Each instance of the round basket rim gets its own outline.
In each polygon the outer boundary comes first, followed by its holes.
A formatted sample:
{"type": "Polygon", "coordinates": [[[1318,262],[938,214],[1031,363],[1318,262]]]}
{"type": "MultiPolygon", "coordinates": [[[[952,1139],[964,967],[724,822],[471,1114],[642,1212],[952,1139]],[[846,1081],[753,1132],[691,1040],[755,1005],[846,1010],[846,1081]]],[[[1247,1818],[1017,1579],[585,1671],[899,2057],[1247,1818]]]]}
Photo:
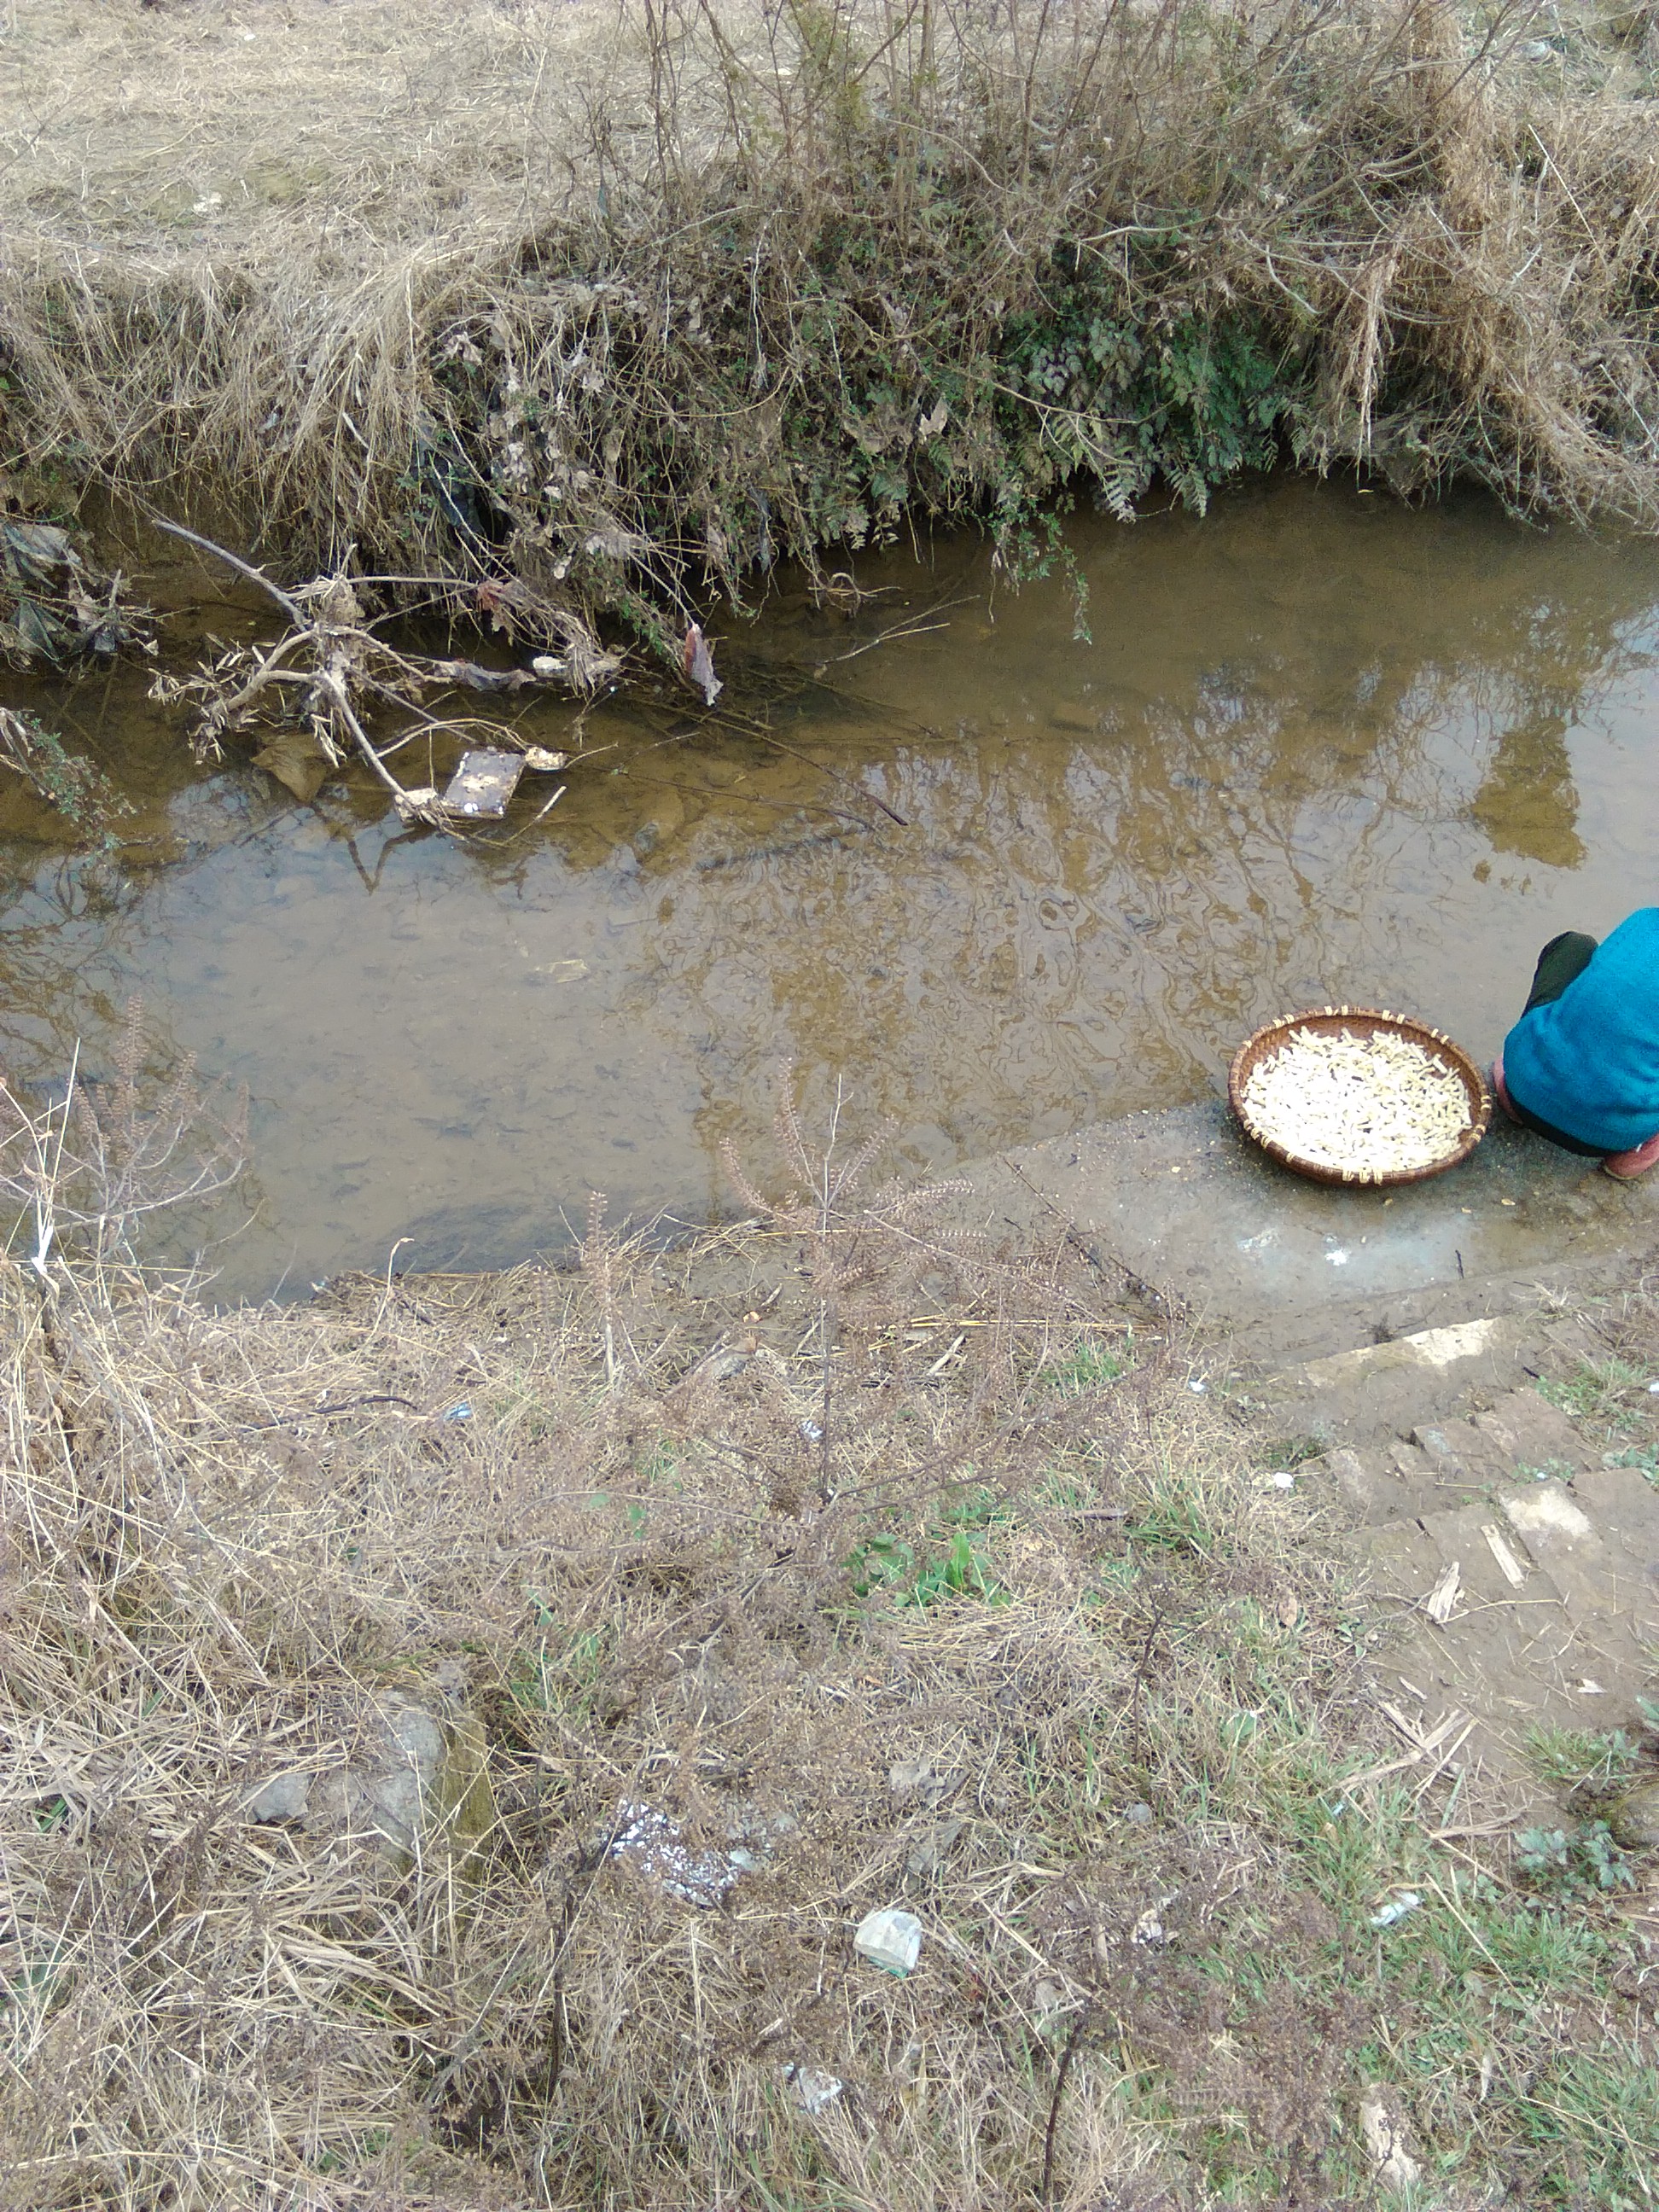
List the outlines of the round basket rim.
{"type": "Polygon", "coordinates": [[[1482,1073],[1469,1054],[1443,1031],[1419,1018],[1375,1006],[1344,1004],[1310,1007],[1272,1019],[1255,1030],[1235,1051],[1229,1066],[1228,1098],[1233,1114],[1248,1138],[1282,1165],[1310,1180],[1355,1188],[1398,1186],[1425,1180],[1462,1164],[1471,1156],[1487,1132],[1492,1110],[1491,1097],[1482,1073]],[[1429,1047],[1447,1060],[1465,1086],[1472,1118],[1457,1144],[1443,1157],[1424,1166],[1389,1170],[1358,1170],[1336,1168],[1299,1154],[1260,1131],[1246,1108],[1243,1095],[1245,1080],[1274,1042],[1283,1042],[1298,1028],[1316,1024],[1324,1028],[1334,1021],[1365,1024],[1370,1034],[1385,1028],[1429,1047]]]}

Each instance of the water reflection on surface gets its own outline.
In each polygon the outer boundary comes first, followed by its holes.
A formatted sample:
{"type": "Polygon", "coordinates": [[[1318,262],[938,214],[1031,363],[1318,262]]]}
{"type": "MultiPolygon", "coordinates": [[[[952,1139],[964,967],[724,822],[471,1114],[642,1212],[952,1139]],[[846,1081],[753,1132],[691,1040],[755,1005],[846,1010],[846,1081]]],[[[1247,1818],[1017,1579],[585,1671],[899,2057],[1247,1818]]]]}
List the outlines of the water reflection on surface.
{"type": "MultiPolygon", "coordinates": [[[[596,1186],[621,1206],[703,1212],[721,1201],[719,1139],[759,1149],[777,1061],[796,1059],[811,1096],[843,1073],[861,1119],[889,1114],[911,1159],[934,1167],[1026,1137],[1202,1093],[1247,1029],[1294,1003],[1342,997],[1406,1006],[1489,1053],[1505,1027],[1538,942],[1569,925],[1601,932],[1654,892],[1659,796],[1648,767],[1659,684],[1659,548],[1523,531],[1474,498],[1415,514],[1340,487],[1259,485],[1194,518],[1079,521],[1072,539],[1089,585],[1092,643],[1079,642],[1063,583],[996,590],[985,550],[964,539],[860,566],[862,604],[836,611],[785,594],[752,631],[732,624],[719,651],[736,727],[702,724],[683,695],[589,717],[590,759],[544,826],[495,852],[398,836],[372,790],[337,793],[305,811],[244,769],[191,781],[176,735],[132,690],[79,694],[72,710],[140,798],[139,843],[114,860],[64,860],[15,793],[0,794],[6,896],[0,1042],[21,1074],[59,1065],[77,1031],[95,1057],[133,988],[207,1072],[245,1077],[253,1093],[262,1218],[223,1259],[228,1287],[254,1291],[384,1257],[405,1234],[404,1260],[482,1265],[556,1238],[596,1186]],[[876,635],[955,602],[921,633],[861,651],[876,635]],[[789,752],[744,726],[762,717],[789,752]]],[[[571,710],[539,705],[523,717],[539,743],[568,743],[571,710]]]]}

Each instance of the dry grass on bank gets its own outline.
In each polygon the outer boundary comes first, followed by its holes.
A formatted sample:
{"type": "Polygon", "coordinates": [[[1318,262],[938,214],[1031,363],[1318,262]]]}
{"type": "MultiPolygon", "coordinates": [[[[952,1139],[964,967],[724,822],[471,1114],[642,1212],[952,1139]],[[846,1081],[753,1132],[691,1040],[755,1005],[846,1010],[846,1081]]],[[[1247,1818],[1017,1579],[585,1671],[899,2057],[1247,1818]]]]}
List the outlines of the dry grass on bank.
{"type": "Polygon", "coordinates": [[[572,72],[616,80],[638,34],[617,0],[542,0],[433,9],[389,0],[174,0],[149,9],[106,0],[33,0],[0,9],[0,141],[7,155],[0,191],[8,231],[99,251],[125,246],[158,264],[228,252],[265,262],[437,237],[455,219],[499,225],[557,212],[570,183],[558,160],[565,89],[572,72]]]}
{"type": "Polygon", "coordinates": [[[1068,483],[1127,512],[1160,472],[1186,497],[1287,450],[1317,465],[1358,459],[1411,490],[1472,471],[1522,506],[1659,521],[1659,375],[1654,322],[1659,209],[1646,16],[1287,0],[1190,8],[1170,0],[1019,0],[994,10],[939,0],[466,9],[191,4],[147,11],[61,0],[13,14],[0,47],[7,251],[0,281],[5,465],[33,483],[104,481],[163,507],[234,512],[283,566],[349,561],[445,573],[531,635],[551,604],[629,622],[665,648],[711,592],[741,595],[769,560],[880,537],[909,513],[985,516],[1017,561],[1042,558],[1043,514],[1068,483]]]}
{"type": "Polygon", "coordinates": [[[938,1232],[925,1197],[870,1192],[866,1155],[815,1162],[783,1114],[785,1198],[696,1255],[653,1258],[592,1230],[576,1273],[349,1284],[313,1306],[221,1312],[132,1268],[102,1222],[103,1258],[58,1262],[37,1233],[0,1270],[7,1338],[1,1573],[0,2203],[23,2212],[525,2206],[972,2208],[1369,2202],[1359,2094],[1377,2083],[1458,2203],[1506,2181],[1530,2204],[1633,2201],[1659,2108],[1626,1938],[1584,1899],[1532,1899],[1425,1838],[1431,1808],[1380,1777],[1355,1606],[1218,1391],[1193,1389],[1192,1348],[1097,1311],[1054,1255],[1009,1261],[938,1232]],[[462,1769],[402,1859],[327,1790],[417,1704],[462,1769]],[[677,1821],[693,1855],[749,1852],[750,1868],[707,1910],[610,1850],[625,1806],[677,1821]],[[895,1982],[854,1957],[851,1932],[872,1905],[903,1903],[924,1924],[918,1971],[895,1982]],[[1431,1901],[1381,1941],[1370,1916],[1407,1881],[1431,1901]],[[308,1777],[307,1811],[255,1820],[261,1789],[308,1777]]]}

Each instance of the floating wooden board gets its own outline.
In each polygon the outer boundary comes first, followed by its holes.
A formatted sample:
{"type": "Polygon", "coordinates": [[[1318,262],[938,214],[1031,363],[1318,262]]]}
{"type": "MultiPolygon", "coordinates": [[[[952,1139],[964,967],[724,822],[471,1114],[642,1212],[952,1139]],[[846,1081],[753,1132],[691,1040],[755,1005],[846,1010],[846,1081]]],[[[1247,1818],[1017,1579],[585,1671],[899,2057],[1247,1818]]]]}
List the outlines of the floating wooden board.
{"type": "Polygon", "coordinates": [[[480,750],[465,752],[444,795],[444,805],[453,814],[478,820],[500,819],[505,813],[525,768],[524,756],[517,752],[480,750]]]}

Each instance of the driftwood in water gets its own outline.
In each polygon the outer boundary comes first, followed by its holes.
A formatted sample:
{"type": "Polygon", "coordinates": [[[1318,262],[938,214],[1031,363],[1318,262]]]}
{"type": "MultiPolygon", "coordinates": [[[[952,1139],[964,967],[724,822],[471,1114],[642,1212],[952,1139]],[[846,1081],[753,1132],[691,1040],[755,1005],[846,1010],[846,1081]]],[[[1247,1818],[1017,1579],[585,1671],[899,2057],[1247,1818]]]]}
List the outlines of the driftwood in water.
{"type": "Polygon", "coordinates": [[[476,809],[452,804],[432,786],[406,786],[387,763],[412,736],[454,738],[477,750],[511,753],[533,771],[553,772],[565,767],[568,755],[526,744],[510,726],[495,720],[429,714],[422,702],[428,695],[461,688],[496,695],[553,688],[591,691],[620,665],[614,656],[595,654],[578,640],[566,653],[538,655],[526,668],[493,669],[471,660],[418,654],[395,648],[381,636],[350,580],[323,577],[290,592],[228,550],[175,523],[162,522],[160,527],[210,553],[260,587],[289,617],[289,629],[273,642],[232,647],[190,677],[160,676],[151,695],[167,703],[190,702],[197,711],[192,742],[198,758],[218,758],[232,733],[264,738],[252,758],[298,797],[309,801],[329,775],[356,757],[386,789],[402,821],[457,833],[465,821],[492,817],[476,809]],[[386,708],[403,710],[405,723],[388,742],[377,744],[366,725],[386,708]]]}

